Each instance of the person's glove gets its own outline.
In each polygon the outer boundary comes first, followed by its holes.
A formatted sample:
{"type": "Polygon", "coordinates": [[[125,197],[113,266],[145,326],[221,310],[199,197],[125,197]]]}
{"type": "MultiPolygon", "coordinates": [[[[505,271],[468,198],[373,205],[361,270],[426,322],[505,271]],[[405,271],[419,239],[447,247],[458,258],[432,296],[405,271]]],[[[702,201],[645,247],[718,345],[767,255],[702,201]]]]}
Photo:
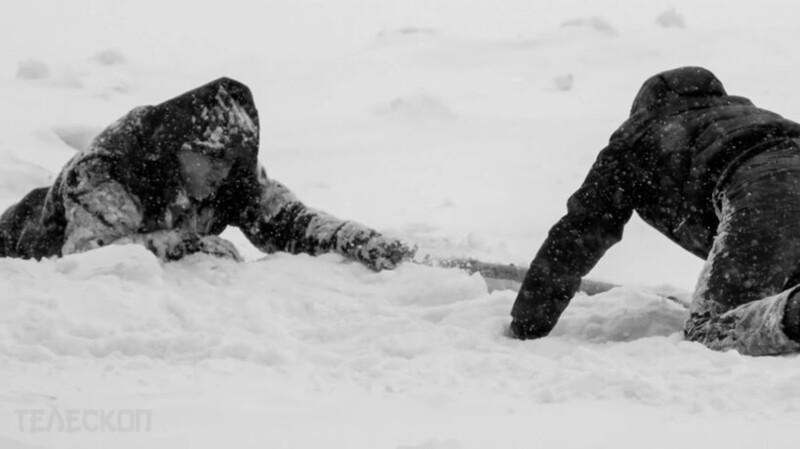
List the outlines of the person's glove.
{"type": "Polygon", "coordinates": [[[171,250],[167,256],[167,260],[177,260],[191,254],[201,253],[232,260],[239,262],[244,261],[233,243],[216,235],[212,235],[200,236],[196,234],[188,234],[183,237],[171,250]]]}
{"type": "Polygon", "coordinates": [[[209,235],[200,237],[200,246],[198,252],[236,261],[241,262],[244,260],[233,243],[217,235],[209,235]]]}
{"type": "Polygon", "coordinates": [[[554,276],[546,267],[536,266],[532,264],[523,281],[511,311],[512,321],[508,332],[512,337],[520,339],[534,339],[546,336],[555,326],[580,283],[580,278],[576,276],[554,276]]]}
{"type": "Polygon", "coordinates": [[[413,259],[417,249],[416,247],[411,247],[404,242],[399,240],[385,237],[380,235],[376,235],[371,238],[364,244],[359,247],[355,253],[356,259],[374,271],[389,270],[396,268],[401,263],[413,259]]]}
{"type": "Polygon", "coordinates": [[[369,228],[354,222],[347,221],[336,231],[334,248],[337,252],[361,263],[375,271],[395,268],[399,263],[412,259],[417,249],[397,239],[386,237],[369,228]]]}
{"type": "Polygon", "coordinates": [[[544,328],[542,326],[538,325],[532,320],[527,320],[513,319],[507,331],[507,336],[522,340],[541,338],[549,334],[550,327],[544,328]]]}

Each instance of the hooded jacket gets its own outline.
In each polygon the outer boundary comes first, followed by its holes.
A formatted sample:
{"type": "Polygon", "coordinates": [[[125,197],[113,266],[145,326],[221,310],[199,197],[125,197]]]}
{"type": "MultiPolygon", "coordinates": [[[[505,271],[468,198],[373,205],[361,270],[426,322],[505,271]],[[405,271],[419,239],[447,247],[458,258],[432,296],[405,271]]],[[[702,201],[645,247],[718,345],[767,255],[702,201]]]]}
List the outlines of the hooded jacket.
{"type": "Polygon", "coordinates": [[[76,154],[66,165],[49,188],[37,188],[0,216],[0,256],[34,258],[65,255],[116,243],[141,243],[163,259],[173,260],[197,251],[238,258],[238,254],[230,243],[216,237],[229,225],[238,227],[255,246],[266,252],[283,251],[314,254],[334,251],[364,263],[374,269],[393,267],[409,250],[399,242],[385,240],[375,231],[354,222],[340,220],[323,212],[306,207],[283,185],[269,178],[257,160],[259,144],[259,120],[251,92],[245,85],[227,78],[221,78],[158,105],[138,107],[105,129],[87,149],[76,154]],[[218,185],[214,194],[201,201],[191,198],[179,172],[178,153],[187,150],[230,163],[231,169],[218,185]]]}
{"type": "Polygon", "coordinates": [[[646,222],[688,251],[704,259],[708,257],[719,221],[715,212],[716,194],[725,183],[728,175],[746,159],[786,139],[800,137],[800,125],[771,112],[756,107],[746,98],[728,95],[721,82],[708,70],[698,67],[683,67],[658,74],[645,82],[634,100],[629,119],[614,132],[607,146],[600,153],[580,188],[567,201],[567,213],[551,229],[531,264],[512,310],[515,322],[524,323],[529,337],[545,336],[552,329],[578,288],[581,278],[589,272],[611,246],[621,240],[624,227],[634,211],[646,222]]]}

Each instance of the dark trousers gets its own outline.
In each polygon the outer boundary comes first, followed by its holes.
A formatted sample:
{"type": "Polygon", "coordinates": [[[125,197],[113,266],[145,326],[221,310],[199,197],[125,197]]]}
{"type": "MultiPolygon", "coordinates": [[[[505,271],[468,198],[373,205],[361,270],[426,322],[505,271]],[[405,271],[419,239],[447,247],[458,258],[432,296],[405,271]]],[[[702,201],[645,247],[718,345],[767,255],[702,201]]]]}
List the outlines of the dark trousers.
{"type": "Polygon", "coordinates": [[[42,215],[46,198],[49,188],[45,187],[33,190],[17,203],[9,207],[0,217],[0,257],[37,258],[49,257],[60,254],[63,241],[63,229],[57,228],[46,228],[42,220],[42,215]]]}
{"type": "Polygon", "coordinates": [[[715,192],[716,212],[720,222],[712,248],[699,279],[693,297],[685,332],[687,339],[700,342],[713,349],[722,350],[735,349],[744,354],[755,355],[781,354],[800,351],[800,344],[788,338],[784,332],[782,323],[787,300],[798,281],[796,273],[800,264],[800,141],[788,140],[747,160],[733,172],[715,192]]]}

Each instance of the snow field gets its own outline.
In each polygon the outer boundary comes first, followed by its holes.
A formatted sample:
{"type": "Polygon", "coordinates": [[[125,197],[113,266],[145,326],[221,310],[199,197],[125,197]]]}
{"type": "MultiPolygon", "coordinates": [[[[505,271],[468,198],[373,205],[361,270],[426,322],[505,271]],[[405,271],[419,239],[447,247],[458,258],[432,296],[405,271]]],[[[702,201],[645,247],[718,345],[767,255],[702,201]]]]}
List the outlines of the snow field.
{"type": "Polygon", "coordinates": [[[579,295],[549,339],[524,343],[504,337],[507,315],[515,295],[512,291],[487,292],[483,279],[459,271],[407,265],[391,272],[375,274],[335,256],[318,257],[278,255],[242,264],[201,256],[162,266],[151,254],[136,246],[119,246],[41,263],[4,259],[1,264],[4,281],[2,352],[13,361],[33,363],[60,363],[66,358],[123,361],[127,359],[181,365],[245,362],[287,373],[302,373],[327,380],[329,390],[354,387],[395,394],[434,390],[498,394],[512,397],[523,393],[531,400],[543,403],[621,398],[634,403],[682,408],[695,412],[709,408],[722,411],[749,410],[778,413],[795,404],[797,375],[779,370],[760,387],[761,393],[744,398],[728,394],[762,367],[793,364],[792,359],[750,359],[734,353],[711,353],[699,345],[682,341],[681,328],[687,313],[685,307],[645,289],[620,288],[592,297],[579,295]],[[699,389],[706,389],[707,403],[691,396],[699,389]],[[306,281],[311,272],[318,282],[306,281]],[[775,399],[782,403],[773,411],[775,399]]]}
{"type": "MultiPolygon", "coordinates": [[[[511,446],[564,448],[795,447],[800,390],[797,357],[759,358],[713,352],[680,337],[686,308],[655,293],[664,290],[685,299],[702,264],[635,219],[590,277],[627,285],[593,297],[577,296],[549,338],[521,343],[503,336],[515,291],[488,291],[481,277],[409,264],[379,275],[339,258],[260,254],[236,231],[225,232],[249,260],[241,265],[199,256],[165,266],[139,247],[113,247],[41,263],[0,258],[0,448],[59,447],[234,447],[456,449],[511,446]],[[65,432],[53,427],[35,433],[19,411],[53,413],[138,410],[151,413],[152,427],[148,432],[65,432]]],[[[747,2],[598,0],[540,1],[519,0],[271,1],[119,2],[87,0],[80,2],[41,1],[13,5],[14,14],[0,14],[0,125],[0,208],[6,208],[32,188],[49,184],[65,162],[103,127],[138,104],[153,104],[225,74],[252,87],[262,122],[261,160],[271,175],[289,186],[308,204],[417,242],[423,252],[526,264],[614,128],[626,118],[633,96],[647,76],[678,65],[701,64],[716,72],[730,91],[789,117],[800,117],[796,94],[796,7],[792,1],[747,2]]]]}

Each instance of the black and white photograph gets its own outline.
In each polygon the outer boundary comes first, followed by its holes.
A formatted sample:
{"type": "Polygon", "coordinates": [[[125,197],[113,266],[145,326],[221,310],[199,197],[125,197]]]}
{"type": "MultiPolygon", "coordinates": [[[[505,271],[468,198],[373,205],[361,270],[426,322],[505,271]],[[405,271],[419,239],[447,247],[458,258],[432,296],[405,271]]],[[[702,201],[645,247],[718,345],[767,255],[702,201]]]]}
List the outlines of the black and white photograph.
{"type": "Polygon", "coordinates": [[[796,448],[800,406],[800,4],[786,0],[172,0],[6,0],[0,12],[0,449],[166,448],[393,449],[597,448],[601,449],[796,448]]]}

